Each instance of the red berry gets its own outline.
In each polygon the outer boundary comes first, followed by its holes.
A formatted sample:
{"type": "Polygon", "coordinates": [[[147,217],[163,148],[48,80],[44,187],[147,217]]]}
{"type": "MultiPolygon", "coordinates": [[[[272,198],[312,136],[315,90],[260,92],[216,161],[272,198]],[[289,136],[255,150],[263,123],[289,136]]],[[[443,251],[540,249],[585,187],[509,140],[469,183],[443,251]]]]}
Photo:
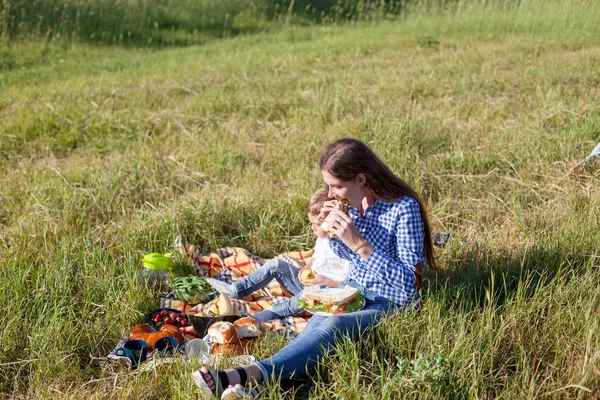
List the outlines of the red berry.
{"type": "Polygon", "coordinates": [[[170,312],[170,314],[169,314],[172,319],[174,319],[179,315],[175,312],[170,312]]]}
{"type": "Polygon", "coordinates": [[[167,314],[166,310],[162,310],[158,313],[162,316],[168,315],[167,314]]]}
{"type": "Polygon", "coordinates": [[[187,321],[184,317],[180,322],[181,326],[186,326],[187,322],[187,321]]]}
{"type": "Polygon", "coordinates": [[[174,320],[168,317],[166,318],[165,318],[163,322],[166,324],[173,324],[174,320]]]}

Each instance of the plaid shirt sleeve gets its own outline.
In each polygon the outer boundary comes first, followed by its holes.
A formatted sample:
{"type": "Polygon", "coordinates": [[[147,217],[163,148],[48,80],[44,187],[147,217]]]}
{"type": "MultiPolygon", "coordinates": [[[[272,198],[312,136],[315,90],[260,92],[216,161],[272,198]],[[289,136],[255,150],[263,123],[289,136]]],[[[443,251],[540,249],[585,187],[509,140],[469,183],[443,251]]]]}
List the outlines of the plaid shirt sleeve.
{"type": "Polygon", "coordinates": [[[388,285],[394,287],[399,287],[403,289],[414,285],[414,277],[415,266],[418,262],[423,261],[423,256],[424,224],[420,214],[419,202],[409,197],[410,201],[404,201],[398,204],[396,224],[394,232],[397,257],[392,258],[386,255],[375,246],[371,255],[365,264],[366,268],[388,285]]]}

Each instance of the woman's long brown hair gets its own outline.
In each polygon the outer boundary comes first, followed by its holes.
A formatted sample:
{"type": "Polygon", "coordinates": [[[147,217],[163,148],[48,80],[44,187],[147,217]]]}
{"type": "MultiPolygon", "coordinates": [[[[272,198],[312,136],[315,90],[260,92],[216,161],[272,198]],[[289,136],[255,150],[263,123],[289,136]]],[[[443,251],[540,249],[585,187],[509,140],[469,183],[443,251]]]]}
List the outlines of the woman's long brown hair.
{"type": "Polygon", "coordinates": [[[424,223],[424,251],[427,263],[430,268],[436,269],[436,264],[433,253],[433,243],[427,214],[423,203],[414,189],[391,171],[375,154],[368,146],[356,139],[345,138],[337,141],[328,146],[320,158],[320,168],[337,178],[346,181],[351,181],[361,174],[366,175],[365,191],[376,198],[389,203],[394,203],[404,196],[412,197],[419,203],[421,216],[424,223]]]}

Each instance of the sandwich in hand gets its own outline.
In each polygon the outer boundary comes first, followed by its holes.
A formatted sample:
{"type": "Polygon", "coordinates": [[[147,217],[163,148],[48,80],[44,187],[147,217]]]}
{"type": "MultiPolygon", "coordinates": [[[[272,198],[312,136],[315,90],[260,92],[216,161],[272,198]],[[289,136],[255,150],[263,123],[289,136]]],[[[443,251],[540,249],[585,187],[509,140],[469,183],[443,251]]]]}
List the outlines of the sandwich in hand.
{"type": "MultiPolygon", "coordinates": [[[[330,238],[335,238],[336,236],[335,232],[336,228],[332,224],[335,220],[335,214],[329,213],[325,218],[321,226],[321,229],[328,233],[330,238]]],[[[349,205],[349,201],[346,199],[342,199],[336,202],[334,207],[346,213],[348,212],[349,205]]]]}
{"type": "Polygon", "coordinates": [[[319,312],[323,312],[333,314],[342,314],[357,311],[361,309],[364,302],[364,298],[357,289],[349,286],[342,288],[322,288],[315,286],[311,286],[304,289],[303,293],[298,302],[299,306],[312,313],[319,312]]]}

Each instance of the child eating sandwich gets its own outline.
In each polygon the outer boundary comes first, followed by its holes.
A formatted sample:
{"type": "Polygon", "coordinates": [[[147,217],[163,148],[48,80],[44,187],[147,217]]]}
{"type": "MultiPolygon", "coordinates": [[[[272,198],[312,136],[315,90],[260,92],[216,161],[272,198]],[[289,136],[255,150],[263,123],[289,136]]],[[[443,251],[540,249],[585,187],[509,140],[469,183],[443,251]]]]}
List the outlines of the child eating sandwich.
{"type": "Polygon", "coordinates": [[[313,258],[301,269],[285,261],[278,259],[269,260],[260,268],[241,280],[230,284],[211,278],[206,279],[215,289],[229,298],[234,299],[245,297],[257,290],[267,286],[272,279],[276,279],[279,283],[294,295],[294,297],[278,303],[273,304],[271,308],[255,314],[254,318],[262,322],[297,314],[303,309],[298,306],[298,296],[306,286],[321,284],[331,287],[337,287],[348,275],[351,263],[335,255],[330,248],[328,233],[321,228],[322,221],[317,217],[325,202],[329,200],[327,187],[323,187],[315,192],[310,198],[307,209],[308,218],[311,223],[312,230],[317,237],[313,258]]]}

